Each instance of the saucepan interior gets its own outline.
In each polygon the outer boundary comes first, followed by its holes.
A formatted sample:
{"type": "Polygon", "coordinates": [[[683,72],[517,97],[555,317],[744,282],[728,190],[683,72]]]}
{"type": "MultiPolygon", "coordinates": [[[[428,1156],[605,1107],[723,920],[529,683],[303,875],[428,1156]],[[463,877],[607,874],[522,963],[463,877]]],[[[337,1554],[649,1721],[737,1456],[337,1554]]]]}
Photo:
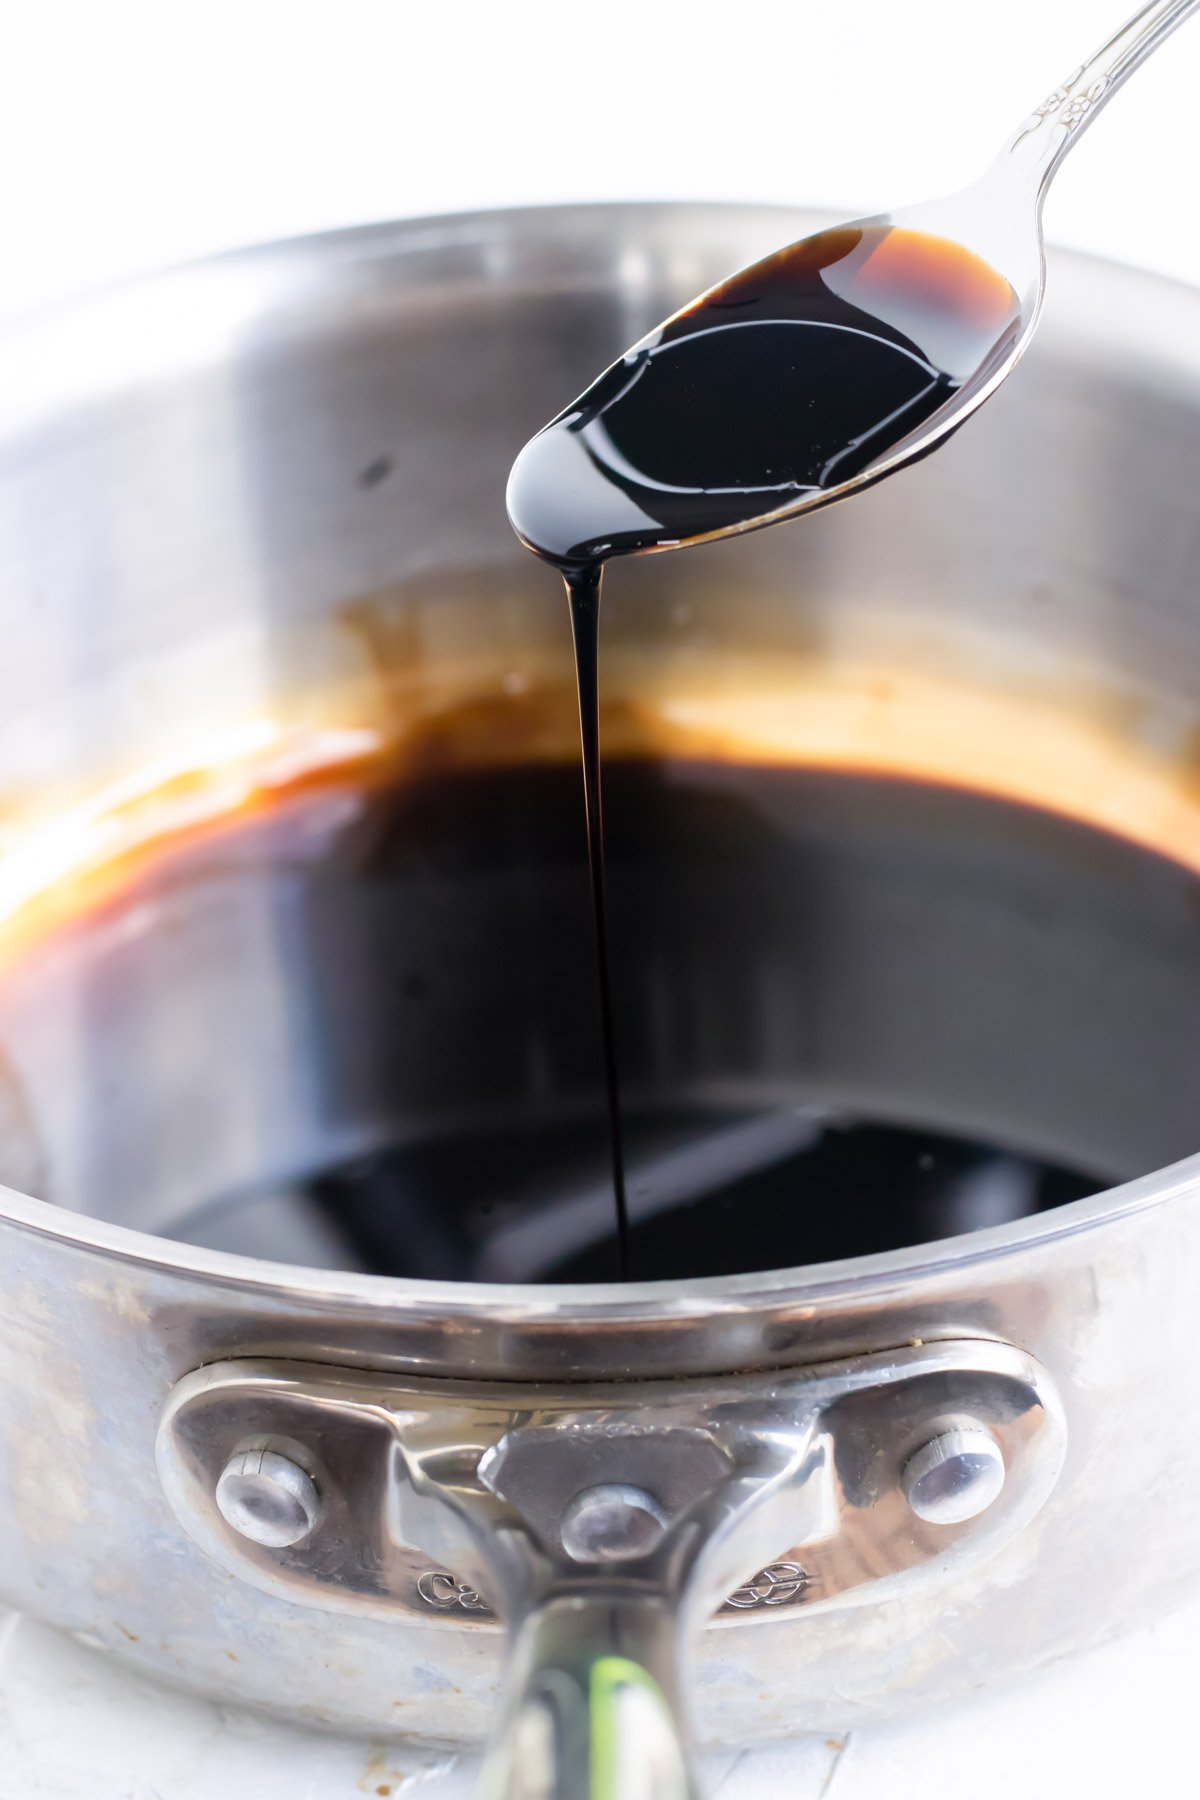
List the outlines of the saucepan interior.
{"type": "MultiPolygon", "coordinates": [[[[614,1271],[608,1156],[567,615],[557,580],[518,549],[503,516],[504,478],[515,449],[599,367],[685,296],[813,223],[800,214],[623,209],[436,222],[255,254],[168,278],[45,321],[6,351],[0,518],[0,1181],[65,1208],[193,1244],[330,1268],[479,1281],[605,1281],[614,1271]]],[[[843,507],[767,534],[615,567],[603,601],[602,680],[613,958],[638,1277],[716,1276],[863,1254],[1027,1219],[1194,1153],[1200,1036],[1200,642],[1192,488],[1200,456],[1200,371],[1192,296],[1115,271],[1064,258],[1029,364],[943,455],[843,507]]]]}

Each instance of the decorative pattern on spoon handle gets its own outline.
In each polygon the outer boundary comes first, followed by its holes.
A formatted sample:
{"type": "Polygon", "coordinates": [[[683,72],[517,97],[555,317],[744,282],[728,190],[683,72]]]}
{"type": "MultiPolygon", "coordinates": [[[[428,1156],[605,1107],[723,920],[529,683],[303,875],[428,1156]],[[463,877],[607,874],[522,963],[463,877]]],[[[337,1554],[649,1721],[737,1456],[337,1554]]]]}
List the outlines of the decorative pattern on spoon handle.
{"type": "Polygon", "coordinates": [[[1134,69],[1181,24],[1200,8],[1200,0],[1151,0],[1086,61],[1082,63],[1029,115],[1007,147],[1008,154],[1031,166],[1043,188],[1078,133],[1078,127],[1089,122],[1134,69]]]}
{"type": "Polygon", "coordinates": [[[1070,130],[1076,126],[1109,86],[1109,77],[1105,74],[1098,76],[1082,91],[1077,90],[1077,84],[1085,73],[1086,65],[1081,65],[1036,108],[1018,135],[1017,141],[1040,127],[1044,121],[1057,115],[1056,121],[1070,130]]]}

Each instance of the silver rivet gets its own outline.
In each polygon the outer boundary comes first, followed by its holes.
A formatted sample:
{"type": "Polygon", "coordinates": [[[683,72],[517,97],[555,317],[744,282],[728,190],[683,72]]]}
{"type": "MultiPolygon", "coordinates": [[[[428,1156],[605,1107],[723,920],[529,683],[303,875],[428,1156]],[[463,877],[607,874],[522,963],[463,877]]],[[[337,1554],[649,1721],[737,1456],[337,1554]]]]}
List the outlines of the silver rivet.
{"type": "Polygon", "coordinates": [[[960,1524],[979,1515],[997,1498],[1003,1486],[1006,1472],[1002,1451],[990,1432],[979,1425],[948,1430],[927,1443],[910,1458],[903,1472],[903,1492],[912,1511],[922,1520],[941,1525],[960,1524]]]}
{"type": "Polygon", "coordinates": [[[626,1484],[603,1484],[582,1491],[565,1507],[559,1532],[564,1550],[574,1561],[582,1563],[609,1563],[633,1559],[649,1553],[661,1539],[669,1522],[655,1499],[643,1490],[626,1484]]]}
{"type": "Polygon", "coordinates": [[[265,1448],[240,1452],[231,1457],[218,1480],[214,1494],[223,1519],[241,1536],[262,1546],[283,1547],[299,1542],[313,1530],[320,1511],[320,1495],[310,1475],[290,1458],[265,1448]]]}

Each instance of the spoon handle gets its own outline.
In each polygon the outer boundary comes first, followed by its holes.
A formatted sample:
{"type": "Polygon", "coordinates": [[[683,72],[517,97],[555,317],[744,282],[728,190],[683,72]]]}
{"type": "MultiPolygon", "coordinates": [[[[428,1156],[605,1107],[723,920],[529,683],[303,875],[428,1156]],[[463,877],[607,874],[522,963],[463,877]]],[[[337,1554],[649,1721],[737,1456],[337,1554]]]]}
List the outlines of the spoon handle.
{"type": "Polygon", "coordinates": [[[1033,181],[1039,196],[1043,193],[1068,151],[1129,75],[1185,20],[1200,8],[1200,0],[1152,0],[1124,24],[1112,37],[1061,84],[1027,118],[1001,154],[1000,162],[1010,164],[1033,181]]]}

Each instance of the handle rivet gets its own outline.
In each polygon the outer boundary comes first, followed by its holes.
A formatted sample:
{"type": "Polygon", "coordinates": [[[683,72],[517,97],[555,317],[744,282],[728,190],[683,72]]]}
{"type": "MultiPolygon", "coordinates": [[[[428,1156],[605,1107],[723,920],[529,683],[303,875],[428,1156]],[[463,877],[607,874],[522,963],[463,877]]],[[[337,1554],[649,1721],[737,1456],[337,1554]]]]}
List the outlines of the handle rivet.
{"type": "Polygon", "coordinates": [[[320,1496],[312,1477],[290,1458],[269,1449],[253,1449],[235,1453],[225,1465],[215,1489],[216,1504],[223,1518],[239,1535],[259,1545],[278,1548],[298,1543],[312,1531],[320,1512],[320,1496]]]}
{"type": "Polygon", "coordinates": [[[648,1554],[658,1544],[667,1529],[667,1517],[652,1496],[635,1486],[614,1483],[595,1486],[578,1493],[564,1509],[560,1526],[561,1543],[569,1558],[580,1563],[611,1563],[633,1559],[648,1554]]]}
{"type": "Polygon", "coordinates": [[[994,1502],[1004,1485],[1006,1471],[1003,1454],[993,1435],[982,1426],[974,1425],[946,1430],[914,1453],[905,1466],[902,1478],[903,1492],[910,1508],[922,1520],[941,1525],[960,1524],[976,1517],[994,1502]]]}

